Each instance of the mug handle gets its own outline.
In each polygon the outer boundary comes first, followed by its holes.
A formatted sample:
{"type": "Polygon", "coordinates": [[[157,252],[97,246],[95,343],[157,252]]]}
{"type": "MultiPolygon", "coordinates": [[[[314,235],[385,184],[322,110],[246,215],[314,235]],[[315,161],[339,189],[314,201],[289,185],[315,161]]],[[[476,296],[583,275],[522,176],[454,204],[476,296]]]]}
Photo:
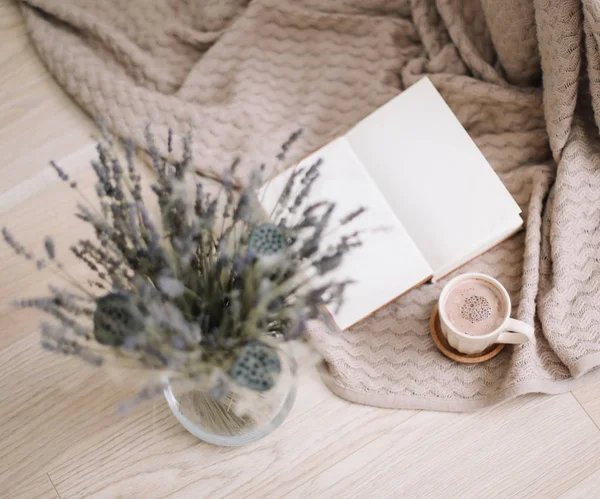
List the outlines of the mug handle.
{"type": "Polygon", "coordinates": [[[524,322],[515,319],[509,318],[506,324],[506,331],[501,334],[496,341],[497,343],[514,344],[522,344],[535,341],[534,328],[530,325],[524,322]]]}

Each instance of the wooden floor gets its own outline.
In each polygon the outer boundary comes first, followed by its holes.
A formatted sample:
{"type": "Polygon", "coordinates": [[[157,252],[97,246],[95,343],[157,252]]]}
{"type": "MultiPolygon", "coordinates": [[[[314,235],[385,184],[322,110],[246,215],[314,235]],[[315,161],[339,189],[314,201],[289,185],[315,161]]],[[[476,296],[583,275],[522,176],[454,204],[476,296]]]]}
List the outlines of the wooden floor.
{"type": "MultiPolygon", "coordinates": [[[[116,412],[117,402],[132,393],[119,380],[88,368],[76,361],[42,353],[36,330],[39,314],[14,311],[9,302],[15,297],[42,294],[49,278],[14,257],[3,244],[0,250],[0,498],[209,498],[469,498],[600,498],[600,383],[556,397],[530,396],[473,415],[387,410],[350,404],[330,394],[310,368],[302,371],[298,400],[288,421],[270,437],[241,449],[215,448],[197,441],[180,426],[161,399],[126,416],[116,412]]],[[[82,232],[71,212],[76,200],[70,191],[57,182],[46,166],[49,159],[59,160],[87,188],[92,184],[85,160],[90,151],[81,148],[90,142],[91,122],[48,75],[30,45],[14,2],[0,0],[0,226],[10,226],[27,244],[39,248],[44,235],[50,233],[60,240],[59,253],[66,255],[66,246],[82,232]]],[[[74,275],[82,271],[72,260],[64,258],[74,275]]]]}

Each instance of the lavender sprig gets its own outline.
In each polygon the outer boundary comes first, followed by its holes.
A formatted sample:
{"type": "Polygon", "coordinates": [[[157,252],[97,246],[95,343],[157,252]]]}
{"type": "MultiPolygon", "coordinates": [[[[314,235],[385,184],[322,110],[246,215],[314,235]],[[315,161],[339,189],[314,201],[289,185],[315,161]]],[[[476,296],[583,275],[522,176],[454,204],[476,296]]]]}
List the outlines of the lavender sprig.
{"type": "MultiPolygon", "coordinates": [[[[191,380],[209,377],[216,370],[242,386],[267,386],[242,379],[239,368],[234,376],[230,371],[243,351],[271,352],[271,340],[290,341],[302,338],[308,321],[318,317],[322,305],[340,306],[349,281],[333,279],[314,287],[311,275],[332,276],[348,252],[361,244],[359,232],[339,236],[337,243],[329,238],[333,231],[345,227],[364,212],[361,207],[346,215],[337,226],[332,223],[335,205],[325,200],[308,205],[322,162],[295,169],[284,187],[270,222],[263,211],[257,194],[263,182],[264,164],[253,170],[247,183],[238,191],[237,173],[243,165],[243,158],[236,158],[222,177],[218,196],[211,195],[202,180],[193,179],[192,137],[188,134],[182,138],[183,153],[180,161],[170,161],[161,156],[152,134],[146,128],[146,140],[157,182],[152,187],[158,202],[161,217],[154,219],[144,198],[132,141],[124,142],[125,161],[120,160],[117,143],[102,124],[96,159],[91,163],[96,176],[96,194],[100,202],[100,209],[85,200],[77,206],[76,216],[94,228],[95,240],[81,239],[70,250],[87,267],[91,275],[88,280],[98,296],[87,286],[74,282],[63,268],[68,283],[78,288],[78,293],[51,286],[49,296],[19,301],[17,306],[38,308],[54,318],[57,325],[45,324],[42,329],[43,347],[62,354],[75,355],[98,366],[110,355],[130,359],[150,370],[165,370],[191,380]],[[300,215],[296,223],[288,222],[300,215]]],[[[63,265],[57,261],[54,239],[44,239],[45,261],[18,242],[7,229],[3,229],[4,240],[17,254],[39,265],[61,270],[63,265]]],[[[281,162],[302,133],[294,131],[276,156],[281,162]]],[[[51,163],[59,178],[83,195],[61,166],[51,163]]],[[[174,135],[169,129],[166,151],[172,156],[174,135]]],[[[145,399],[156,392],[149,386],[138,398],[145,399]]]]}

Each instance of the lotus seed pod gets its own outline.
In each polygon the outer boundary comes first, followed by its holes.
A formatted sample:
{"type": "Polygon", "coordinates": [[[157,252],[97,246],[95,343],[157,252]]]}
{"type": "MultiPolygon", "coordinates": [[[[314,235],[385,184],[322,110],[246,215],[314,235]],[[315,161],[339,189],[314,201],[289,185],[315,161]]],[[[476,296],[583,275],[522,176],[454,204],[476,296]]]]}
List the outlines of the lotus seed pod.
{"type": "Polygon", "coordinates": [[[243,347],[233,364],[230,373],[231,378],[240,385],[256,391],[266,391],[273,387],[276,381],[278,375],[281,371],[281,366],[279,357],[277,351],[273,348],[259,341],[252,341],[243,347]]]}
{"type": "Polygon", "coordinates": [[[273,255],[284,251],[286,247],[286,238],[284,232],[277,226],[270,224],[264,224],[253,229],[249,237],[249,249],[248,247],[249,252],[258,256],[265,255],[273,255]]]}
{"type": "Polygon", "coordinates": [[[122,346],[126,337],[140,332],[144,326],[142,317],[127,295],[116,293],[110,293],[96,301],[96,309],[94,315],[94,336],[97,341],[102,344],[112,346],[122,346]]]}

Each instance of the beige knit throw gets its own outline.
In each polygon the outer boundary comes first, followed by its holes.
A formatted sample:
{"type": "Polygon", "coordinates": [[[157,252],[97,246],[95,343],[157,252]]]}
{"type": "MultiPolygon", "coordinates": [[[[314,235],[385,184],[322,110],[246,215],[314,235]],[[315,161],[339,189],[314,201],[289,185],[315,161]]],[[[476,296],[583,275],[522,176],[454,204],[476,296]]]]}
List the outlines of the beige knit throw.
{"type": "Polygon", "coordinates": [[[512,293],[517,318],[536,325],[537,343],[508,349],[488,363],[471,366],[455,364],[438,353],[428,333],[429,312],[444,282],[418,288],[344,334],[331,334],[318,325],[311,332],[326,360],[323,377],[333,392],[352,401],[387,407],[468,411],[528,392],[555,393],[573,388],[575,379],[589,379],[600,362],[600,166],[598,136],[600,120],[600,3],[591,0],[105,0],[25,0],[21,5],[36,50],[60,83],[92,115],[104,115],[113,131],[143,144],[143,128],[149,121],[159,134],[170,127],[180,132],[193,123],[200,169],[217,170],[241,150],[246,166],[271,157],[291,132],[301,126],[306,132],[294,152],[294,160],[326,143],[425,74],[429,76],[523,209],[527,230],[459,271],[475,270],[494,274],[512,293]]]}

